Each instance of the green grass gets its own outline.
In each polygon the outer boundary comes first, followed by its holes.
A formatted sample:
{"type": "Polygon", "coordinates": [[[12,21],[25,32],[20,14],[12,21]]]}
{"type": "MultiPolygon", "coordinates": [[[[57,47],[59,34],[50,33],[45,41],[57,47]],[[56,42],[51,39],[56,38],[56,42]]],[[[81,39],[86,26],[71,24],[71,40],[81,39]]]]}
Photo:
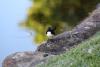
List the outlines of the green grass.
{"type": "Polygon", "coordinates": [[[96,34],[92,37],[84,42],[83,42],[74,48],[73,48],[69,51],[63,54],[52,57],[49,58],[48,62],[47,62],[43,64],[39,64],[35,67],[100,67],[100,32],[96,34]]]}

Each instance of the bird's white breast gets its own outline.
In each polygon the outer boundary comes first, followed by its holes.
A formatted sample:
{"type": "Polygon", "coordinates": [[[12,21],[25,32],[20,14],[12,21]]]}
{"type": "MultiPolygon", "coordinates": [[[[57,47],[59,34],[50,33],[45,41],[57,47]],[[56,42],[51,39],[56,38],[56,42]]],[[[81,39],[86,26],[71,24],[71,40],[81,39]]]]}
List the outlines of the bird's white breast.
{"type": "Polygon", "coordinates": [[[48,30],[47,35],[49,38],[53,36],[53,34],[49,31],[48,30]]]}

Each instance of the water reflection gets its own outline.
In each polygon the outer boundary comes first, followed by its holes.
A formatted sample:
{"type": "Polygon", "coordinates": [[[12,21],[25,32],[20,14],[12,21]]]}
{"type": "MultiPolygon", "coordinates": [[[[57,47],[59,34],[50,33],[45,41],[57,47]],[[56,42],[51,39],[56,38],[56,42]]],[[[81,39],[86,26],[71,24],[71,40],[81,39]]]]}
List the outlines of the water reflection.
{"type": "Polygon", "coordinates": [[[0,8],[3,8],[1,9],[0,10],[0,52],[1,50],[0,59],[0,67],[1,67],[2,60],[7,56],[10,54],[17,52],[28,51],[32,51],[36,50],[37,47],[36,46],[33,42],[32,39],[32,35],[34,35],[34,33],[31,33],[31,36],[30,33],[29,34],[28,30],[24,29],[20,29],[22,28],[18,27],[18,23],[22,20],[25,19],[27,10],[27,8],[32,4],[28,1],[30,0],[9,0],[11,1],[7,0],[0,0],[0,8]]]}

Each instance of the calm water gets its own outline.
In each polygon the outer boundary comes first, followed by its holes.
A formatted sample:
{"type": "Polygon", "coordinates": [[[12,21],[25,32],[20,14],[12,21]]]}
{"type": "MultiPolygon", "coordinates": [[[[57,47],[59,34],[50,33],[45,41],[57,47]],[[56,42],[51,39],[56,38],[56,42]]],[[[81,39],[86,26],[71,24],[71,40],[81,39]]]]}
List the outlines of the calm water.
{"type": "Polygon", "coordinates": [[[28,1],[30,0],[0,0],[0,67],[1,67],[2,60],[7,56],[12,53],[18,52],[21,51],[19,52],[26,51],[32,51],[36,49],[36,45],[35,47],[34,43],[32,43],[32,38],[28,32],[27,31],[27,30],[19,28],[18,25],[18,23],[22,20],[26,18],[26,15],[27,9],[31,4],[32,3],[28,1]]]}

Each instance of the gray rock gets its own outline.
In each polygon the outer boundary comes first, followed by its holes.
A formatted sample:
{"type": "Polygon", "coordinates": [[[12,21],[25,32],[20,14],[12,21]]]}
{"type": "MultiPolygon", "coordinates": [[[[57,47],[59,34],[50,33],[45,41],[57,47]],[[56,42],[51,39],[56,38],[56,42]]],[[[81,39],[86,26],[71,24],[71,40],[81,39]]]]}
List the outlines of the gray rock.
{"type": "Polygon", "coordinates": [[[38,51],[48,53],[53,54],[57,55],[55,54],[60,54],[68,50],[76,45],[77,45],[83,41],[94,35],[96,32],[100,31],[100,8],[98,8],[92,12],[90,16],[85,19],[86,20],[81,21],[81,23],[75,27],[75,28],[70,31],[65,32],[60,34],[56,36],[51,40],[47,41],[47,42],[40,45],[37,50],[38,51]]]}
{"type": "Polygon", "coordinates": [[[47,58],[51,56],[50,54],[39,52],[33,52],[29,51],[31,52],[18,52],[10,55],[6,57],[6,58],[3,63],[3,66],[1,67],[35,67],[36,64],[43,63],[47,61],[47,58]],[[45,55],[45,56],[44,57],[44,55],[45,55]]]}

